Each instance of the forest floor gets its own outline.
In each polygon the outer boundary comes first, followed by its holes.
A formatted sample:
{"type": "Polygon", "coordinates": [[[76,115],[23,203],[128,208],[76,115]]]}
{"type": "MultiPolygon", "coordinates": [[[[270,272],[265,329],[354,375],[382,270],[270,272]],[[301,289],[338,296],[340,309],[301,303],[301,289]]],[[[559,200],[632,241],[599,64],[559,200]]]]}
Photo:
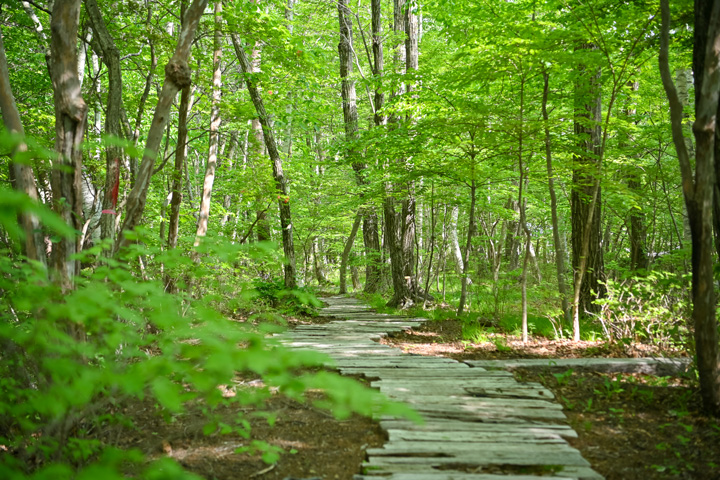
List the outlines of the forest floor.
{"type": "MultiPolygon", "coordinates": [[[[701,414],[699,397],[693,383],[688,379],[630,374],[602,374],[569,370],[526,369],[514,371],[519,379],[544,383],[563,405],[569,422],[580,437],[569,442],[608,480],[695,479],[709,480],[720,479],[720,423],[701,414]]],[[[252,437],[245,439],[234,435],[204,436],[201,431],[205,422],[200,412],[189,412],[169,423],[157,418],[152,408],[138,409],[133,415],[135,423],[145,427],[124,438],[122,444],[139,448],[152,457],[171,456],[189,470],[207,479],[246,479],[277,480],[300,479],[349,480],[360,471],[366,448],[382,446],[385,437],[375,422],[358,416],[342,421],[335,420],[328,412],[278,396],[273,396],[261,409],[277,418],[271,427],[262,415],[255,416],[255,407],[249,407],[243,412],[252,424],[252,437]],[[236,449],[253,441],[261,439],[286,451],[272,467],[263,462],[259,454],[236,454],[236,449]]],[[[459,360],[536,358],[629,357],[656,355],[660,352],[641,346],[610,346],[597,342],[575,343],[535,339],[524,345],[517,339],[503,335],[481,345],[462,342],[462,325],[458,320],[429,321],[420,328],[391,336],[382,340],[412,354],[447,356],[459,360]]],[[[290,323],[309,323],[316,319],[291,319],[290,323]]],[[[220,411],[228,420],[238,412],[220,411]]],[[[317,324],[328,320],[317,318],[317,324]]]]}

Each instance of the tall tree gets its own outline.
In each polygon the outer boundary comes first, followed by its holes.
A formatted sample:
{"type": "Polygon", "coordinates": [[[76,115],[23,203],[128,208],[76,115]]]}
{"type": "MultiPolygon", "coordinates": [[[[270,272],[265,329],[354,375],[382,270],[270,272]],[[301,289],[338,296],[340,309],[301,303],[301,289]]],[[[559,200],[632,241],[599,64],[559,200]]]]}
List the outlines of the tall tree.
{"type": "MultiPolygon", "coordinates": [[[[347,148],[347,156],[354,170],[358,186],[362,189],[367,187],[367,165],[360,156],[353,144],[357,139],[358,129],[358,118],[355,82],[352,77],[353,71],[353,56],[354,48],[353,44],[352,13],[348,7],[347,0],[339,0],[338,5],[338,13],[340,38],[338,48],[342,88],[343,110],[347,148]]],[[[379,285],[380,275],[379,262],[379,243],[377,223],[377,216],[372,206],[364,205],[362,209],[363,225],[363,237],[367,260],[366,273],[365,291],[370,293],[376,291],[379,285]]],[[[381,45],[374,46],[375,63],[382,54],[381,45]]],[[[378,121],[377,105],[375,105],[375,121],[378,121]]],[[[361,190],[361,198],[365,199],[365,193],[361,190]]],[[[376,101],[380,94],[376,91],[376,101]]],[[[378,75],[376,68],[373,74],[378,75]]]]}
{"type": "MultiPolygon", "coordinates": [[[[87,13],[101,51],[103,61],[108,69],[108,86],[107,103],[105,119],[105,134],[114,137],[119,137],[121,130],[122,86],[122,77],[119,51],[112,36],[108,30],[99,8],[96,0],[86,0],[85,5],[87,13]]],[[[117,198],[119,185],[119,170],[122,151],[117,142],[111,142],[106,147],[106,175],[102,205],[102,214],[100,219],[101,233],[101,238],[114,238],[114,233],[117,198]]]]}
{"type": "MultiPolygon", "coordinates": [[[[80,11],[80,0],[55,0],[51,20],[51,42],[52,72],[51,76],[54,93],[55,119],[55,146],[58,156],[53,166],[52,181],[53,200],[56,211],[65,222],[77,231],[81,230],[82,220],[82,188],[81,184],[82,158],[81,145],[85,131],[85,121],[87,113],[87,105],[81,94],[81,85],[77,72],[77,35],[80,11]]],[[[63,238],[53,243],[52,260],[57,282],[64,291],[72,289],[74,285],[74,277],[77,272],[78,263],[74,256],[79,251],[78,238],[63,238]]]]}
{"type": "MultiPolygon", "coordinates": [[[[20,116],[10,84],[7,61],[1,31],[0,33],[0,109],[4,126],[10,132],[24,137],[24,130],[20,116]]],[[[20,222],[25,235],[23,246],[23,253],[30,259],[46,264],[45,246],[39,220],[37,216],[29,211],[21,215],[20,222]]],[[[39,200],[34,174],[31,166],[23,162],[17,161],[17,155],[26,151],[27,147],[23,139],[16,147],[11,157],[12,161],[10,168],[10,178],[15,189],[26,194],[34,202],[39,200]]]]}
{"type": "Polygon", "coordinates": [[[212,90],[210,124],[208,156],[199,210],[195,246],[199,244],[200,237],[204,237],[207,231],[213,186],[217,167],[219,143],[219,129],[221,121],[220,106],[222,79],[221,68],[221,58],[223,42],[222,27],[222,1],[216,1],[214,8],[214,26],[212,90]]]}
{"type": "Polygon", "coordinates": [[[569,325],[571,318],[571,312],[568,301],[565,260],[566,256],[564,244],[561,240],[560,223],[558,219],[558,205],[555,189],[555,178],[552,160],[552,154],[550,130],[549,125],[549,116],[547,108],[549,89],[549,74],[544,70],[543,75],[544,85],[542,99],[542,113],[544,129],[544,138],[548,184],[551,210],[551,221],[552,227],[558,289],[561,299],[561,304],[564,318],[569,325]]]}
{"type": "Polygon", "coordinates": [[[251,75],[252,67],[238,36],[233,33],[232,41],[240,66],[245,75],[245,82],[262,127],[264,141],[272,164],[279,209],[283,243],[283,249],[285,257],[284,270],[284,284],[286,288],[295,288],[297,284],[292,220],[291,215],[290,200],[287,187],[287,180],[284,173],[282,163],[275,139],[272,127],[261,96],[256,84],[251,75]]]}
{"type": "Polygon", "coordinates": [[[682,105],[672,80],[669,65],[669,53],[670,9],[668,0],[661,0],[662,27],[659,60],[662,82],[670,104],[672,135],[680,166],[683,193],[688,214],[692,238],[692,313],[697,363],[702,401],[705,409],[715,415],[720,415],[720,353],[713,270],[713,192],[715,181],[715,156],[716,126],[720,85],[720,1],[700,0],[696,2],[694,65],[698,94],[695,105],[696,119],[693,129],[696,140],[696,153],[694,174],[683,134],[683,118],[682,105]]]}
{"type": "MultiPolygon", "coordinates": [[[[577,153],[573,158],[573,187],[571,197],[572,237],[572,264],[575,275],[575,283],[579,285],[579,292],[574,293],[579,299],[578,311],[583,312],[596,312],[599,307],[592,302],[603,295],[604,265],[601,243],[601,192],[599,174],[602,138],[601,133],[601,124],[602,118],[600,72],[597,67],[581,64],[578,69],[581,73],[575,84],[574,131],[577,141],[577,153]]],[[[575,52],[582,52],[595,49],[594,45],[585,42],[575,52]]]]}

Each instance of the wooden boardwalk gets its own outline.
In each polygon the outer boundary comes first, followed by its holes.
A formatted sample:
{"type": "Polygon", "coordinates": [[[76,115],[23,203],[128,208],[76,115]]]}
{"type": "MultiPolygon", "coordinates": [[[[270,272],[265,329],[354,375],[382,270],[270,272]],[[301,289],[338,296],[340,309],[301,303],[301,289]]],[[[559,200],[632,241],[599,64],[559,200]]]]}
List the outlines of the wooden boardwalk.
{"type": "Polygon", "coordinates": [[[565,416],[560,405],[554,401],[553,394],[540,384],[516,381],[506,370],[488,370],[445,358],[403,354],[399,350],[374,341],[390,332],[399,331],[420,325],[424,320],[375,313],[356,299],[347,297],[333,297],[325,299],[329,305],[320,314],[339,318],[324,325],[303,325],[281,336],[284,344],[328,353],[341,373],[364,375],[373,380],[371,384],[390,397],[411,404],[426,420],[423,425],[392,418],[383,418],[379,421],[389,440],[382,448],[368,449],[363,474],[355,475],[355,480],[461,480],[598,479],[604,478],[591,469],[589,464],[565,439],[578,436],[565,422],[565,416]]]}

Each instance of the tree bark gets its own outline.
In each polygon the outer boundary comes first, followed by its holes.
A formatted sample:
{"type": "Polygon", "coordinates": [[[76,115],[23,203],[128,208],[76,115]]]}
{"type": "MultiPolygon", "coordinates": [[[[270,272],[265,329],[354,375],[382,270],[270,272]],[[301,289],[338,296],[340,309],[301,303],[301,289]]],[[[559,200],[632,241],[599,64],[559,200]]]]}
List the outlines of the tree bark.
{"type": "Polygon", "coordinates": [[[286,288],[296,288],[296,271],[290,203],[287,188],[287,182],[284,175],[282,163],[272,129],[260,94],[255,83],[248,74],[253,70],[244,49],[237,35],[233,34],[232,39],[236,54],[244,74],[247,88],[256,110],[263,132],[263,136],[273,167],[273,173],[278,199],[283,242],[283,248],[285,256],[284,273],[284,283],[286,288]]]}
{"type": "MultiPolygon", "coordinates": [[[[122,78],[119,52],[102,16],[96,0],[85,0],[86,10],[100,47],[103,61],[108,69],[108,92],[105,122],[105,134],[114,137],[120,137],[121,128],[122,88],[122,78]]],[[[112,144],[105,147],[106,157],[106,172],[100,221],[101,239],[114,238],[114,232],[119,179],[120,160],[122,156],[122,149],[117,145],[112,144]]]]}
{"type": "MultiPolygon", "coordinates": [[[[604,296],[604,285],[600,283],[604,275],[603,253],[601,247],[601,190],[598,185],[601,179],[597,178],[601,146],[601,103],[599,79],[599,72],[593,73],[589,71],[590,67],[581,64],[579,68],[582,73],[576,85],[574,130],[578,143],[578,150],[586,153],[573,156],[573,187],[571,197],[572,237],[572,263],[575,274],[575,283],[580,290],[574,294],[579,297],[578,312],[597,312],[599,307],[592,303],[595,299],[604,296]]],[[[593,45],[585,44],[579,50],[592,49],[593,45]]]]}
{"type": "MultiPolygon", "coordinates": [[[[178,239],[180,207],[182,202],[182,184],[183,168],[186,161],[187,151],[187,139],[188,133],[187,120],[190,104],[190,85],[182,88],[178,116],[178,132],[177,147],[175,153],[175,161],[172,176],[172,188],[168,231],[167,248],[172,249],[176,248],[178,239]]],[[[166,290],[171,293],[175,293],[177,290],[175,279],[170,276],[165,276],[165,283],[166,290]]]]}
{"type": "MultiPolygon", "coordinates": [[[[251,119],[251,128],[253,135],[252,148],[253,168],[259,168],[265,150],[262,125],[257,117],[251,119]]],[[[272,234],[269,222],[267,216],[267,209],[256,210],[257,236],[258,242],[270,242],[272,239],[272,234]]],[[[260,73],[261,51],[260,41],[256,43],[251,54],[251,67],[253,73],[260,73]]],[[[255,199],[259,204],[264,203],[260,192],[255,199]]]]}
{"type": "MultiPolygon", "coordinates": [[[[53,201],[56,212],[70,226],[79,232],[82,228],[82,188],[81,184],[82,156],[81,145],[85,129],[87,106],[81,94],[81,87],[77,72],[77,36],[80,8],[80,0],[55,0],[50,26],[51,32],[52,81],[54,93],[56,139],[54,148],[58,153],[58,157],[53,167],[52,178],[53,201]]],[[[77,238],[63,238],[53,244],[52,259],[56,280],[63,291],[70,291],[74,286],[74,277],[77,272],[77,261],[72,258],[79,249],[77,238]]]]}
{"type": "Polygon", "coordinates": [[[694,174],[683,136],[682,126],[683,120],[682,106],[670,74],[668,55],[670,12],[668,0],[661,0],[662,23],[659,62],[662,82],[670,104],[672,134],[679,161],[684,196],[690,222],[692,241],[692,289],[694,334],[701,395],[705,411],[720,417],[720,356],[713,273],[713,196],[716,160],[714,156],[720,82],[720,2],[713,2],[711,8],[703,1],[696,2],[696,31],[694,61],[700,94],[696,97],[696,120],[693,128],[696,140],[696,157],[694,174]]]}
{"type": "Polygon", "coordinates": [[[213,186],[216,172],[219,144],[219,129],[221,121],[220,112],[221,87],[222,83],[221,70],[222,40],[222,1],[216,1],[214,8],[214,18],[215,26],[213,46],[213,66],[212,89],[208,156],[199,211],[196,235],[195,246],[199,245],[201,237],[205,236],[207,232],[213,186]]]}
{"type": "Polygon", "coordinates": [[[382,81],[384,66],[384,56],[382,38],[382,9],[381,0],[371,0],[372,49],[373,51],[373,74],[375,78],[376,85],[374,97],[375,108],[374,121],[376,126],[384,125],[388,119],[381,112],[384,105],[384,93],[382,87],[382,81]]]}
{"type": "Polygon", "coordinates": [[[475,216],[476,194],[477,187],[474,175],[474,159],[473,157],[471,167],[472,170],[470,187],[471,199],[470,208],[468,213],[469,217],[468,224],[468,231],[463,261],[463,265],[461,285],[461,293],[457,312],[458,316],[463,313],[467,297],[468,276],[469,268],[470,255],[472,248],[472,240],[475,230],[475,216]]]}
{"type": "Polygon", "coordinates": [[[347,275],[347,266],[351,250],[362,219],[362,214],[358,213],[355,218],[350,234],[346,242],[342,253],[340,269],[340,285],[339,294],[347,294],[347,289],[346,283],[347,275]]]}
{"type": "Polygon", "coordinates": [[[456,263],[455,270],[458,274],[464,272],[464,264],[462,251],[459,243],[458,234],[459,207],[457,205],[453,205],[451,209],[451,220],[448,229],[448,234],[449,240],[453,254],[456,263]]]}
{"type": "Polygon", "coordinates": [[[526,210],[526,201],[523,195],[524,191],[524,187],[527,181],[527,173],[524,156],[524,106],[525,90],[525,75],[521,72],[519,121],[518,144],[518,164],[520,176],[518,192],[518,203],[520,215],[519,222],[521,228],[525,236],[525,249],[522,268],[521,279],[521,310],[522,340],[525,344],[528,340],[527,299],[527,275],[528,263],[531,252],[531,232],[527,225],[526,210]]]}
{"type": "Polygon", "coordinates": [[[557,275],[558,289],[560,296],[563,315],[568,326],[571,321],[571,310],[569,306],[568,299],[565,259],[566,255],[564,244],[561,240],[561,235],[557,209],[557,199],[554,186],[554,177],[552,159],[551,142],[549,126],[549,117],[547,109],[547,104],[549,89],[549,76],[547,72],[543,72],[544,84],[542,103],[542,113],[544,125],[545,137],[545,148],[548,179],[548,186],[550,198],[551,210],[551,216],[557,275]]]}
{"type": "MultiPolygon", "coordinates": [[[[347,145],[351,145],[357,138],[358,122],[355,82],[351,77],[353,70],[353,42],[351,13],[348,7],[347,0],[338,0],[338,13],[340,40],[338,46],[341,82],[342,86],[341,91],[343,102],[343,112],[347,145]]],[[[366,286],[365,291],[371,293],[378,289],[380,272],[378,262],[379,242],[377,226],[377,216],[372,207],[364,206],[362,210],[363,220],[363,239],[368,262],[366,266],[366,286]]],[[[366,176],[367,164],[359,158],[358,152],[352,146],[347,149],[347,157],[355,172],[357,185],[362,189],[367,183],[366,176]]],[[[364,200],[365,194],[361,190],[360,197],[364,200]]]]}
{"type": "Polygon", "coordinates": [[[170,108],[178,91],[191,84],[191,71],[187,63],[197,27],[209,0],[193,0],[184,17],[177,45],[172,57],[165,68],[165,77],[148,135],[144,155],[133,187],[127,200],[126,209],[126,216],[115,244],[116,252],[128,243],[125,233],[132,230],[139,224],[144,210],[153,169],[165,128],[169,119],[170,108]]]}
{"type": "MultiPolygon", "coordinates": [[[[0,107],[4,126],[9,132],[24,136],[24,130],[14,97],[10,85],[7,61],[1,31],[0,33],[0,107]]],[[[20,222],[25,235],[23,243],[23,252],[29,259],[37,261],[44,265],[46,264],[45,246],[39,219],[34,213],[26,212],[20,215],[20,222]]],[[[10,168],[11,178],[14,178],[14,189],[24,193],[36,203],[39,199],[34,174],[31,166],[24,163],[12,161],[10,168]]],[[[15,158],[17,154],[28,150],[23,140],[12,153],[11,159],[15,158]]]]}

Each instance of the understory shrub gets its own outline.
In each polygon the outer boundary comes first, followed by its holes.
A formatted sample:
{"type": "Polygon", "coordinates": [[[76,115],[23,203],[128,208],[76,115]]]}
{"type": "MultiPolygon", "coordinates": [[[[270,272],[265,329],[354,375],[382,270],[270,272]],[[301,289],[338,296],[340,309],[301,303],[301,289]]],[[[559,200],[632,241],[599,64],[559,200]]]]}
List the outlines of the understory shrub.
{"type": "Polygon", "coordinates": [[[683,276],[668,272],[654,271],[641,275],[630,276],[617,281],[609,279],[606,283],[607,291],[606,297],[596,301],[602,308],[596,318],[608,340],[629,340],[651,343],[664,347],[684,347],[688,338],[688,319],[690,279],[689,275],[683,276]]]}

